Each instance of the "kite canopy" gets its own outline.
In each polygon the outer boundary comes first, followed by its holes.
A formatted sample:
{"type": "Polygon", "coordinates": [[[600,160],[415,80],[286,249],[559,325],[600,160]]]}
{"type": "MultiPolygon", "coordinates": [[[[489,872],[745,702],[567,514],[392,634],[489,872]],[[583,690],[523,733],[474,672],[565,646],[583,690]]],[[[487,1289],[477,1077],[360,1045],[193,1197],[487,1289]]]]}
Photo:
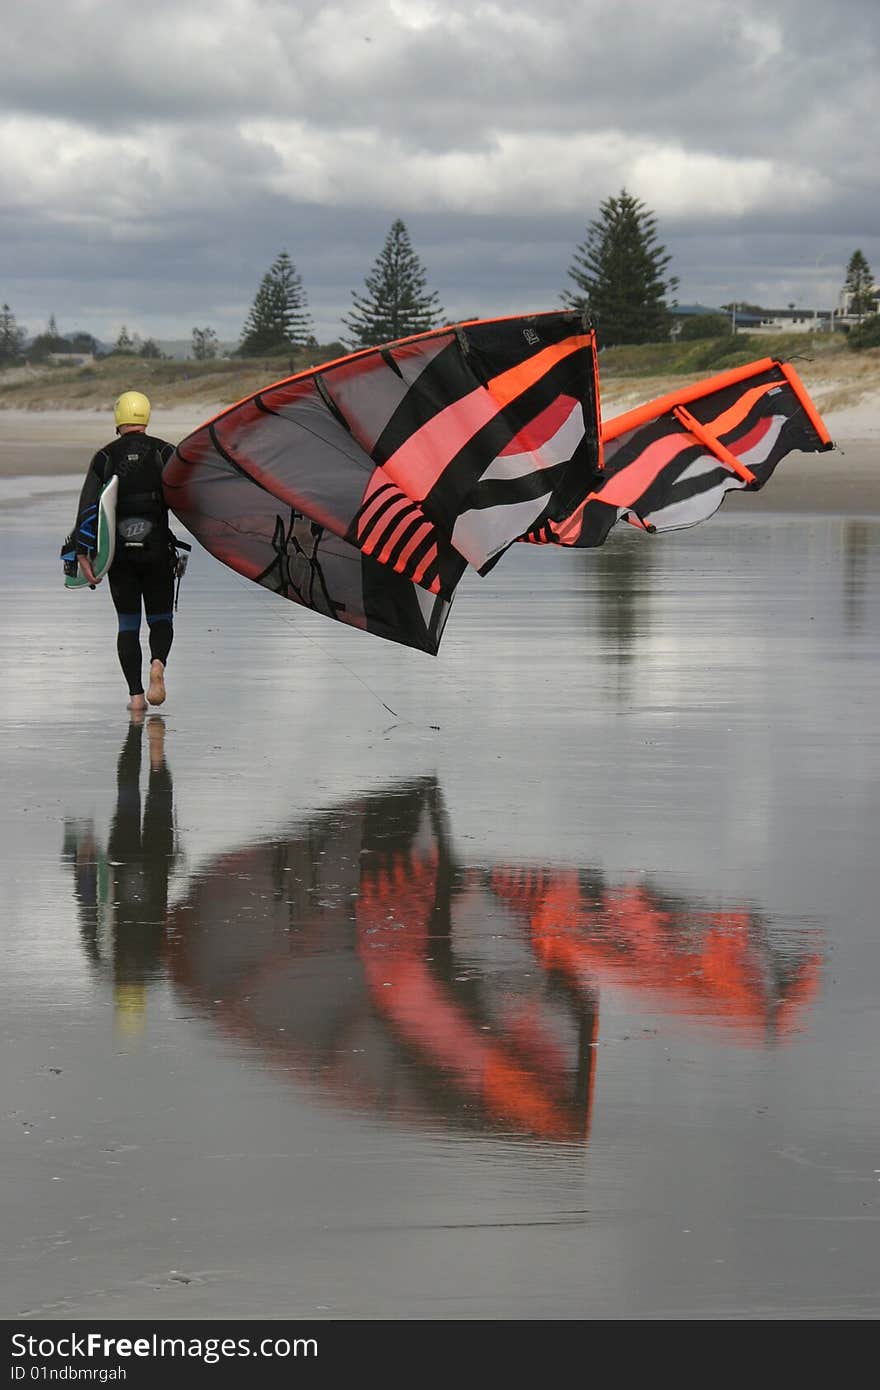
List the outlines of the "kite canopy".
{"type": "Polygon", "coordinates": [[[602,544],[612,526],[621,518],[649,532],[681,529],[707,519],[719,508],[728,490],[759,490],[768,481],[781,459],[792,450],[811,452],[833,448],[829,434],[793,367],[768,358],[689,386],[608,421],[602,427],[604,463],[601,482],[561,523],[549,517],[521,540],[591,548],[602,544]]]}
{"type": "Polygon", "coordinates": [[[235,570],[295,602],[386,638],[436,654],[457,582],[468,564],[481,570],[542,517],[567,517],[598,480],[599,430],[595,343],[580,314],[565,312],[464,324],[351,355],[280,382],[225,411],[183,440],[166,467],[163,480],[167,504],[208,550],[235,570]]]}
{"type": "Polygon", "coordinates": [[[348,356],[283,380],[234,405],[184,439],[164,469],[166,503],[210,552],[235,570],[294,602],[366,631],[433,654],[437,652],[457,584],[468,565],[485,574],[514,541],[584,547],[600,546],[619,519],[651,532],[690,526],[714,514],[728,490],[762,488],[785,453],[833,448],[827,431],[792,366],[769,358],[697,383],[600,425],[595,340],[579,313],[561,312],[465,323],[348,356]]]}

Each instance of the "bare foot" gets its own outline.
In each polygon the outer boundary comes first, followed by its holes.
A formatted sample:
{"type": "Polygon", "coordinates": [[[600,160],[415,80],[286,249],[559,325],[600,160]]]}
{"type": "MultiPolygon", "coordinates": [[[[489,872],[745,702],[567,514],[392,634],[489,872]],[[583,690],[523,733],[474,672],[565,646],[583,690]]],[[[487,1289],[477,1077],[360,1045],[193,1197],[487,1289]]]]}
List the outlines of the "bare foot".
{"type": "Polygon", "coordinates": [[[164,663],[157,659],[151,662],[150,671],[150,681],[147,694],[147,699],[150,705],[155,706],[161,705],[166,700],[166,693],[164,679],[164,663]]]}
{"type": "Polygon", "coordinates": [[[151,771],[160,771],[164,763],[164,742],[165,728],[163,715],[150,715],[146,725],[149,744],[150,761],[151,771]]]}
{"type": "Polygon", "coordinates": [[[127,708],[134,714],[141,714],[145,712],[147,708],[147,702],[142,692],[141,694],[132,695],[128,703],[127,708]]]}

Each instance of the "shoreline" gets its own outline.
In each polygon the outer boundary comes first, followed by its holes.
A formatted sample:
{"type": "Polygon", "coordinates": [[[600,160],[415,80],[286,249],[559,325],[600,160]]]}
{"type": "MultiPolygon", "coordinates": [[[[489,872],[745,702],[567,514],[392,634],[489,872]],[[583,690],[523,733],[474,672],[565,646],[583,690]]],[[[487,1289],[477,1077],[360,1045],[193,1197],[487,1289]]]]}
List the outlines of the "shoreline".
{"type": "MultiPolygon", "coordinates": [[[[788,513],[848,516],[880,513],[880,411],[872,400],[858,406],[827,413],[824,418],[837,447],[832,453],[803,455],[791,454],[782,463],[768,486],[757,494],[729,493],[724,506],[729,515],[744,508],[754,513],[788,513]]],[[[74,479],[83,477],[92,454],[112,437],[112,425],[104,411],[50,411],[0,410],[0,498],[4,506],[19,505],[52,494],[52,479],[65,480],[59,491],[71,491],[74,479]]],[[[215,402],[199,402],[182,407],[154,412],[152,424],[157,436],[177,442],[225,407],[215,402]]]]}

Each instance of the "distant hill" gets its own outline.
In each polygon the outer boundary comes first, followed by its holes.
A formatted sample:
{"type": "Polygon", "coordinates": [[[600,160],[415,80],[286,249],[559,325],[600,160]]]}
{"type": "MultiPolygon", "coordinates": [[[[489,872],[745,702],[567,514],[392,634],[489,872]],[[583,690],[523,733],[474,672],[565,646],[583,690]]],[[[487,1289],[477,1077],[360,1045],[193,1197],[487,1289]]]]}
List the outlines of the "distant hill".
{"type": "MultiPolygon", "coordinates": [[[[192,353],[192,338],[169,340],[158,338],[154,340],[163,354],[177,361],[181,361],[189,359],[192,353]]],[[[237,342],[219,342],[219,357],[226,357],[238,346],[237,342]]],[[[102,351],[110,351],[113,345],[109,345],[102,351]]]]}
{"type": "MultiPolygon", "coordinates": [[[[184,361],[191,357],[192,347],[191,338],[183,339],[171,339],[153,338],[163,355],[177,361],[184,361]]],[[[237,341],[219,342],[219,357],[226,357],[238,346],[237,341]]],[[[99,355],[105,355],[109,354],[114,350],[115,342],[96,339],[99,355]]],[[[25,339],[25,351],[33,344],[36,335],[31,335],[25,339]]]]}

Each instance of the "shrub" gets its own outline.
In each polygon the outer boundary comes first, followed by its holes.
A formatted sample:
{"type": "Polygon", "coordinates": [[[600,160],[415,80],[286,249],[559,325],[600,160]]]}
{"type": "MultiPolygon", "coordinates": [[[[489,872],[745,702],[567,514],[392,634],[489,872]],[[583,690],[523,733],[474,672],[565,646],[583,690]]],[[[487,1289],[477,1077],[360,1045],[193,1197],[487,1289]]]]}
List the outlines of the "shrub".
{"type": "Polygon", "coordinates": [[[678,336],[681,341],[691,341],[718,338],[731,335],[732,327],[730,320],[726,315],[718,313],[704,313],[683,320],[678,336]]]}
{"type": "Polygon", "coordinates": [[[847,346],[856,352],[872,348],[880,347],[880,313],[875,313],[866,318],[858,325],[852,328],[847,337],[847,346]]]}
{"type": "Polygon", "coordinates": [[[724,337],[707,341],[705,346],[696,351],[691,361],[692,369],[696,371],[720,369],[749,361],[751,357],[756,355],[756,346],[753,339],[746,335],[729,333],[724,337]]]}

